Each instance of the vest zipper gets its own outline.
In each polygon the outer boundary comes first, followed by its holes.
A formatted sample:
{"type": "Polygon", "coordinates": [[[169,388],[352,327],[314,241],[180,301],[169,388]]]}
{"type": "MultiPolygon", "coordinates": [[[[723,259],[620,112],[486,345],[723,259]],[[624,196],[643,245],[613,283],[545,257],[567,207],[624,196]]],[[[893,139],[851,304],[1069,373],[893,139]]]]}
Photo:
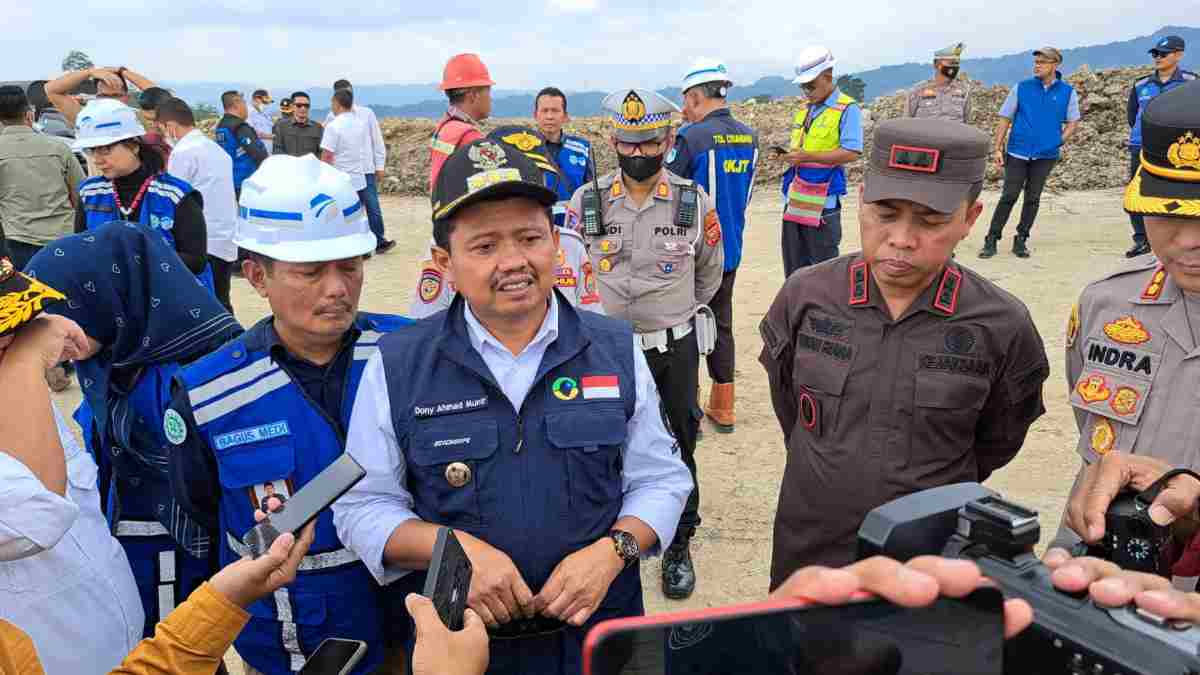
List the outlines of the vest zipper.
{"type": "Polygon", "coordinates": [[[514,454],[519,455],[521,452],[523,445],[523,419],[521,415],[518,415],[517,422],[517,442],[514,450],[514,454]]]}

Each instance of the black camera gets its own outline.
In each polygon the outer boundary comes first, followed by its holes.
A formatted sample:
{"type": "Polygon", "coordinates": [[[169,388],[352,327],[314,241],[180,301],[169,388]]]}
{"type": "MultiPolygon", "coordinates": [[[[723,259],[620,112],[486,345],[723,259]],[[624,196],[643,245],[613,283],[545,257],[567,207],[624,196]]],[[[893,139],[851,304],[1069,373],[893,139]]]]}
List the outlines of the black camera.
{"type": "Polygon", "coordinates": [[[1169,578],[1171,574],[1169,562],[1163,552],[1171,538],[1170,526],[1159,526],[1150,519],[1148,511],[1154,498],[1147,499],[1146,493],[1123,492],[1114,500],[1106,512],[1104,537],[1096,544],[1085,547],[1087,555],[1109,560],[1124,569],[1160,575],[1169,578]]]}
{"type": "Polygon", "coordinates": [[[1051,582],[1050,572],[1032,552],[1041,534],[1036,512],[1007,501],[977,483],[963,483],[926,490],[894,500],[868,513],[858,534],[859,558],[882,554],[904,562],[919,555],[937,555],[975,561],[1008,597],[1026,599],[1034,609],[1034,625],[1005,645],[1005,672],[1014,674],[1181,675],[1200,673],[1200,630],[1186,622],[1170,621],[1131,606],[1113,609],[1098,607],[1086,595],[1057,591],[1051,582]]]}

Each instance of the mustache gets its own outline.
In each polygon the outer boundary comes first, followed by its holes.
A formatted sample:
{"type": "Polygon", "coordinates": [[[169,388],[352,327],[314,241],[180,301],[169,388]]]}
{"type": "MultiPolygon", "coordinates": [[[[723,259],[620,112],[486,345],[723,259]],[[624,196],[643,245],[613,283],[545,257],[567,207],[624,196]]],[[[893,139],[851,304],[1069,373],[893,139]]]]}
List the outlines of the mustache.
{"type": "Polygon", "coordinates": [[[314,312],[318,314],[339,312],[337,313],[349,313],[354,309],[349,302],[338,301],[318,307],[314,312]]]}
{"type": "Polygon", "coordinates": [[[496,290],[507,284],[528,281],[536,286],[539,279],[537,272],[532,267],[527,267],[518,272],[500,273],[494,274],[491,284],[491,289],[496,290]]]}

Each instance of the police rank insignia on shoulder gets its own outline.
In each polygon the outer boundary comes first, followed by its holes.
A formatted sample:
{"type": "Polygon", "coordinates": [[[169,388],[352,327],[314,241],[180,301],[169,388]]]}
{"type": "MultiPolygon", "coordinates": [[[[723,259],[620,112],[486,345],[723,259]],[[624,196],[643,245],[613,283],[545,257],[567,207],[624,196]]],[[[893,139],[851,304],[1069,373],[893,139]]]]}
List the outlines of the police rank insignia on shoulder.
{"type": "Polygon", "coordinates": [[[1080,325],[1079,320],[1079,308],[1077,303],[1072,306],[1072,308],[1067,326],[1066,339],[1066,347],[1071,349],[1074,345],[1078,335],[1080,325]]]}
{"type": "Polygon", "coordinates": [[[441,293],[443,280],[443,275],[437,268],[431,267],[426,267],[422,270],[418,285],[418,294],[422,302],[429,304],[435,301],[441,293]]]}
{"type": "Polygon", "coordinates": [[[1166,275],[1166,271],[1162,265],[1159,265],[1140,297],[1145,300],[1157,300],[1161,295],[1165,285],[1166,275]]]}
{"type": "Polygon", "coordinates": [[[1105,324],[1103,329],[1106,336],[1115,341],[1122,344],[1141,344],[1150,340],[1151,336],[1143,324],[1131,315],[1129,315],[1105,324]]]}

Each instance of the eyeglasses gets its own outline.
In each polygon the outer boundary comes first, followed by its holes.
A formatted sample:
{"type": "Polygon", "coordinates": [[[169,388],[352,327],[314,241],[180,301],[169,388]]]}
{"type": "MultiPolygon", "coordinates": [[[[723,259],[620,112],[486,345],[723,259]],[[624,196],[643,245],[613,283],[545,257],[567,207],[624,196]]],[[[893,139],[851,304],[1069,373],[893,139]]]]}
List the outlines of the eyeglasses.
{"type": "Polygon", "coordinates": [[[1153,59],[1160,59],[1168,56],[1173,52],[1166,52],[1152,51],[1151,55],[1153,59]]]}
{"type": "Polygon", "coordinates": [[[658,155],[666,141],[664,140],[649,140],[638,143],[632,143],[620,141],[616,142],[616,147],[619,153],[625,155],[630,155],[636,150],[640,149],[642,154],[646,156],[658,155]]]}
{"type": "Polygon", "coordinates": [[[113,144],[83,149],[83,153],[89,157],[106,157],[112,153],[113,151],[120,143],[120,142],[113,144]]]}
{"type": "Polygon", "coordinates": [[[307,103],[293,103],[292,106],[294,108],[302,108],[306,109],[310,108],[311,104],[307,103]]]}

